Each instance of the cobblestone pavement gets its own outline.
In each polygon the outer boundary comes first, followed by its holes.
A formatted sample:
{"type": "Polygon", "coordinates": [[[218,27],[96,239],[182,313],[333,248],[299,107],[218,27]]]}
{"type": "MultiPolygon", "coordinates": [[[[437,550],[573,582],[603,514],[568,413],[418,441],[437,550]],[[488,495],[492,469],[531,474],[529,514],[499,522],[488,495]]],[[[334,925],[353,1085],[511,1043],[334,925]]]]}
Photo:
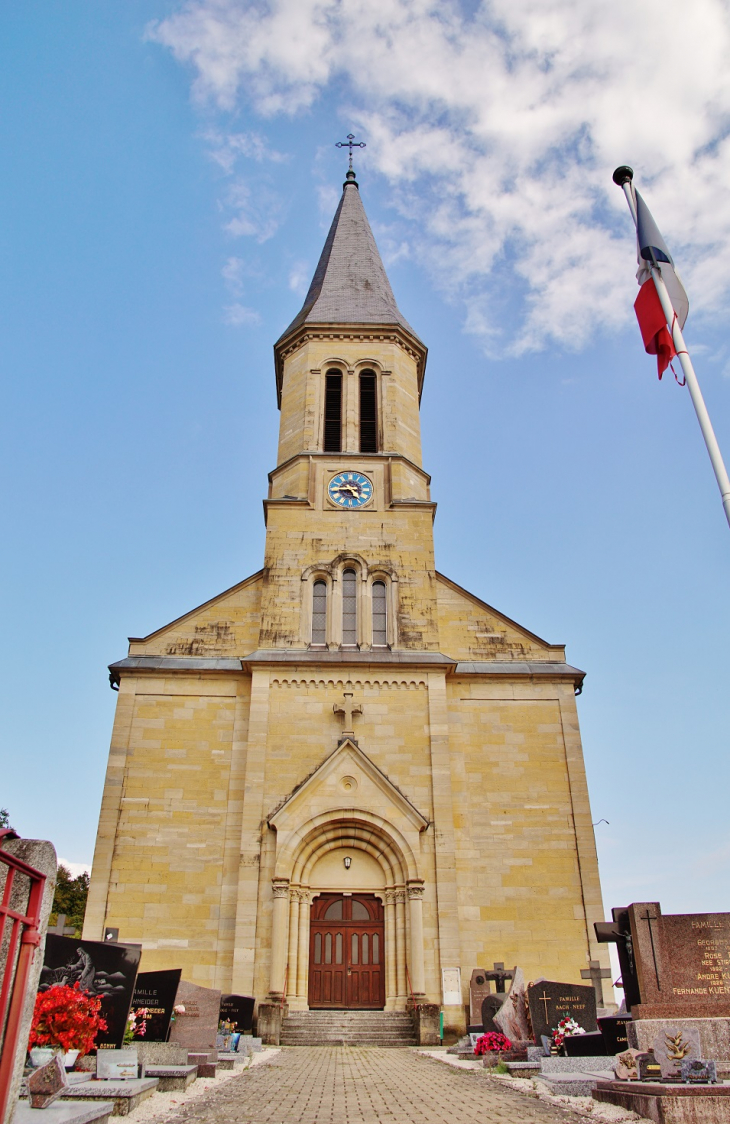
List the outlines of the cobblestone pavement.
{"type": "Polygon", "coordinates": [[[512,1090],[496,1087],[497,1082],[479,1072],[457,1069],[409,1050],[353,1047],[323,1047],[315,1048],[286,1048],[269,1063],[252,1069],[169,1116],[168,1121],[193,1121],[197,1124],[352,1124],[519,1124],[561,1124],[578,1120],[574,1114],[512,1090]]]}

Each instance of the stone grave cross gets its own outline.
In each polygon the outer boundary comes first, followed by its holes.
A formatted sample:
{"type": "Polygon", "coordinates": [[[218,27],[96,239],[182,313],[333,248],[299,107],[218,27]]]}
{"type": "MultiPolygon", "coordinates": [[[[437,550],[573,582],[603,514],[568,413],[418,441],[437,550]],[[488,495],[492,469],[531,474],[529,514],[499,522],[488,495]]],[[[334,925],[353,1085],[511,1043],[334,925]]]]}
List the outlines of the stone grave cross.
{"type": "Polygon", "coordinates": [[[74,936],[76,931],[75,926],[66,925],[66,914],[58,914],[56,926],[48,928],[47,932],[57,935],[64,936],[74,936]]]}
{"type": "Polygon", "coordinates": [[[597,1007],[604,1007],[602,979],[610,979],[612,974],[610,970],[602,968],[599,961],[595,960],[589,960],[589,969],[582,969],[580,974],[583,979],[590,979],[595,990],[597,1007]]]}
{"type": "Polygon", "coordinates": [[[484,973],[486,979],[495,982],[495,990],[497,994],[505,994],[505,981],[514,979],[514,970],[505,970],[504,962],[495,962],[493,965],[493,970],[484,973]]]}
{"type": "Polygon", "coordinates": [[[344,700],[342,704],[334,704],[333,711],[336,714],[342,714],[345,727],[342,731],[343,738],[354,738],[354,730],[353,715],[362,715],[362,706],[358,704],[353,705],[353,691],[344,691],[344,700]]]}

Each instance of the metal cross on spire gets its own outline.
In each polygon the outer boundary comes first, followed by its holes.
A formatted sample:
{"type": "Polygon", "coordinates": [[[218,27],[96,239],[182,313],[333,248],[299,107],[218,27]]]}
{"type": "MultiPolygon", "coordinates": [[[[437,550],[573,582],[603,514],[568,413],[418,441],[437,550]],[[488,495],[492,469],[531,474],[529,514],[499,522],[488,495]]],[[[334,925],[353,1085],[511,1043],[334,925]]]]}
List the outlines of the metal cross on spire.
{"type": "Polygon", "coordinates": [[[342,148],[347,147],[349,148],[349,166],[348,171],[353,172],[353,148],[357,147],[362,148],[366,147],[365,142],[355,142],[354,138],[354,134],[347,134],[347,142],[336,142],[336,147],[342,148]]]}

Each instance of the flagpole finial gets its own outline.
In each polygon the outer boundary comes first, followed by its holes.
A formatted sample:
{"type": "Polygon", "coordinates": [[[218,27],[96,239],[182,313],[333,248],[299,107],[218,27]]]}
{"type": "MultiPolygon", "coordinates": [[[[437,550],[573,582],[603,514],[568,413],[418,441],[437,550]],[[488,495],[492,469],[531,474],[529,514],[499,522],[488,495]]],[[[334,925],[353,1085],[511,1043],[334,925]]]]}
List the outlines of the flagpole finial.
{"type": "Polygon", "coordinates": [[[633,169],[628,166],[619,166],[613,173],[613,182],[622,188],[626,183],[632,182],[634,174],[633,169]]]}

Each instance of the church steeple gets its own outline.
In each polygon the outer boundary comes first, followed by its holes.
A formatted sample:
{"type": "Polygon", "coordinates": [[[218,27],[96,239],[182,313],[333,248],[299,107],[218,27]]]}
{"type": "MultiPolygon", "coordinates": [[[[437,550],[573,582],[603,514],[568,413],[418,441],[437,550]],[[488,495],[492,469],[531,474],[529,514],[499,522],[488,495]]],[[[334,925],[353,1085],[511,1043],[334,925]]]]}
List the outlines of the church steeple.
{"type": "Polygon", "coordinates": [[[417,335],[399,310],[363,205],[354,172],[348,171],[341,199],[332,223],[319,261],[302,308],[277,343],[277,347],[297,329],[306,324],[398,324],[417,340],[417,335]]]}

